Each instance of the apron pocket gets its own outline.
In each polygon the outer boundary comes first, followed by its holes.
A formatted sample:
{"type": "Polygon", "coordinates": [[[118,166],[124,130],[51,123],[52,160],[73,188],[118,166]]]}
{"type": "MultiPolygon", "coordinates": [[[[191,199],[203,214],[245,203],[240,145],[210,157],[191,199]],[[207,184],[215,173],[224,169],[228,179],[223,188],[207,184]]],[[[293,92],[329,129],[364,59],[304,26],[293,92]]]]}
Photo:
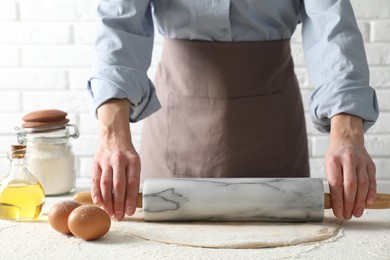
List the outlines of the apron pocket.
{"type": "Polygon", "coordinates": [[[169,168],[175,177],[249,177],[262,175],[266,177],[283,169],[286,157],[285,153],[285,131],[287,131],[285,123],[282,102],[282,92],[274,93],[273,94],[240,98],[219,99],[198,97],[181,96],[169,93],[167,106],[168,118],[168,134],[166,160],[169,168]]]}

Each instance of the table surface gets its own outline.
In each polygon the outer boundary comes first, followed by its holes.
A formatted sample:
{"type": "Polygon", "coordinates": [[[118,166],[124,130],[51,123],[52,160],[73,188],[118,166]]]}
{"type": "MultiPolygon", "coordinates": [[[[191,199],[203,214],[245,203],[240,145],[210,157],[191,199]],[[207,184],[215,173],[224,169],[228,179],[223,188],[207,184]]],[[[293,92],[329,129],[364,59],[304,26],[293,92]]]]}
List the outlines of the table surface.
{"type": "MultiPolygon", "coordinates": [[[[45,214],[41,220],[29,222],[0,221],[0,259],[123,259],[261,259],[374,259],[390,259],[390,209],[384,210],[367,210],[361,218],[349,220],[344,223],[341,230],[337,236],[325,241],[285,247],[256,249],[216,249],[196,248],[185,246],[170,245],[141,239],[115,231],[111,231],[104,237],[96,241],[83,241],[72,236],[63,235],[54,231],[44,219],[45,214]]],[[[43,210],[44,215],[56,201],[72,198],[73,194],[69,194],[64,196],[48,197],[43,210]]],[[[87,182],[78,182],[77,192],[89,189],[87,182]]],[[[387,184],[379,187],[379,191],[390,193],[387,184]]]]}

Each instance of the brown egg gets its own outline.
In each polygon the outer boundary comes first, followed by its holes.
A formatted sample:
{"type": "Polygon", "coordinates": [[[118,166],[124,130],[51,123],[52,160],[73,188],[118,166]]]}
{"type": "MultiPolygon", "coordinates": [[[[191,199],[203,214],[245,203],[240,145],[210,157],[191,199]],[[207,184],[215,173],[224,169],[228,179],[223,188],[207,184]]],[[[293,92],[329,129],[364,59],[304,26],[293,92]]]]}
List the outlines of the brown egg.
{"type": "Polygon", "coordinates": [[[71,213],[68,219],[68,224],[69,228],[73,235],[84,240],[95,240],[105,235],[109,231],[111,224],[111,220],[108,214],[102,209],[96,206],[89,205],[85,205],[77,208],[71,213]]]}
{"type": "Polygon", "coordinates": [[[100,207],[102,205],[98,204],[94,204],[94,203],[91,197],[91,193],[89,192],[78,192],[80,193],[76,193],[73,197],[73,201],[74,200],[78,202],[83,205],[96,205],[100,207]]]}
{"type": "Polygon", "coordinates": [[[59,232],[65,234],[70,234],[71,232],[69,228],[68,227],[68,218],[72,211],[76,208],[80,206],[81,206],[81,204],[75,201],[71,200],[65,200],[67,201],[62,201],[55,204],[50,210],[48,214],[48,220],[53,229],[54,229],[59,232]]]}

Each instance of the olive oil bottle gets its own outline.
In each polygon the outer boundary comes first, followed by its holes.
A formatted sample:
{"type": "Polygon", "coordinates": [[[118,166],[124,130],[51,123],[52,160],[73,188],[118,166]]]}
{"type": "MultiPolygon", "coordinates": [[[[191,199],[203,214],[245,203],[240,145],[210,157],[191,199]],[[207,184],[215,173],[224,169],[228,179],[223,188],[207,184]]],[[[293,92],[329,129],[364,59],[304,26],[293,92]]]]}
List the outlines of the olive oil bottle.
{"type": "Polygon", "coordinates": [[[10,169],[9,173],[0,183],[0,219],[13,220],[31,220],[40,216],[45,200],[45,194],[41,185],[37,179],[27,170],[25,157],[26,151],[26,145],[13,145],[10,155],[10,169]]]}

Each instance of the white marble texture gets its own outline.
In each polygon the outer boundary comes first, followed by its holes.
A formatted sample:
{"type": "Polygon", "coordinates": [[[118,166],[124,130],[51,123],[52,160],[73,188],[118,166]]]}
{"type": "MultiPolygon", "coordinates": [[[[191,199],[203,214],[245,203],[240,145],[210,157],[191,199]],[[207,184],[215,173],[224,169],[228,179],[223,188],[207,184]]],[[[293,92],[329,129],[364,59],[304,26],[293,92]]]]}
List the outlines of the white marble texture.
{"type": "Polygon", "coordinates": [[[322,221],[324,212],[324,192],[322,179],[305,178],[213,178],[184,179],[146,179],[143,186],[143,206],[145,221],[272,221],[291,222],[322,221]]]}

